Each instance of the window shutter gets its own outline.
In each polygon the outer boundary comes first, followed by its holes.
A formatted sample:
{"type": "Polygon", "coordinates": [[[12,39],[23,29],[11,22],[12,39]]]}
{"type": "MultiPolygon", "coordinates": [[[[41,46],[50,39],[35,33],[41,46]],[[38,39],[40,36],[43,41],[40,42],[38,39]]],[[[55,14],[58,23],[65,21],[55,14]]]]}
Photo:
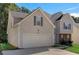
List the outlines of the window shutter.
{"type": "Polygon", "coordinates": [[[69,24],[69,29],[71,29],[71,24],[69,24]]]}
{"type": "Polygon", "coordinates": [[[34,16],[34,27],[36,24],[36,16],[34,16]]]}
{"type": "Polygon", "coordinates": [[[64,25],[64,29],[66,29],[65,23],[63,23],[64,25]]]}
{"type": "Polygon", "coordinates": [[[41,17],[41,26],[43,26],[43,17],[41,17]]]}

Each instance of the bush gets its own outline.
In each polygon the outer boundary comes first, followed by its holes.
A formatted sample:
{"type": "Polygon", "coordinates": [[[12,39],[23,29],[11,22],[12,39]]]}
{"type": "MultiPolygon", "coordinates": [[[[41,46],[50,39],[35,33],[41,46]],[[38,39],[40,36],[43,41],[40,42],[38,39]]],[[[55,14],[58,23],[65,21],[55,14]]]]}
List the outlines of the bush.
{"type": "Polygon", "coordinates": [[[7,39],[7,35],[4,31],[4,33],[0,33],[0,42],[3,43],[7,43],[8,42],[7,39]]]}
{"type": "Polygon", "coordinates": [[[72,46],[73,41],[68,41],[62,40],[60,44],[65,45],[72,46]]]}
{"type": "Polygon", "coordinates": [[[17,48],[8,43],[0,43],[0,50],[8,50],[15,49],[17,48]]]}

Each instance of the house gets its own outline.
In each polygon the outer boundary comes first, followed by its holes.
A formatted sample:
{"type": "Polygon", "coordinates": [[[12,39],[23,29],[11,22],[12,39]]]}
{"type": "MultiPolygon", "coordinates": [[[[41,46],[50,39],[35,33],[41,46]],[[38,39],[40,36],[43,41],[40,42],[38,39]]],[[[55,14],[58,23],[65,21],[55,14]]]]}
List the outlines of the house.
{"type": "Polygon", "coordinates": [[[72,34],[73,34],[73,22],[74,22],[72,17],[67,13],[66,14],[62,14],[62,12],[58,12],[58,13],[56,13],[56,15],[53,17],[52,20],[53,21],[56,28],[55,28],[55,41],[56,43],[62,43],[64,40],[65,42],[72,41],[72,34]],[[54,19],[54,17],[58,19],[54,19]],[[57,18],[58,17],[58,18],[57,18]]]}
{"type": "Polygon", "coordinates": [[[38,8],[37,9],[32,12],[33,13],[27,14],[28,13],[15,12],[9,11],[8,27],[7,29],[8,37],[8,42],[14,46],[18,47],[19,48],[28,48],[37,47],[46,46],[50,46],[54,45],[54,38],[55,40],[54,36],[54,32],[55,26],[51,21],[48,16],[42,9],[38,8]]]}
{"type": "Polygon", "coordinates": [[[55,29],[55,43],[58,44],[56,43],[61,43],[63,41],[68,41],[66,40],[71,41],[74,43],[79,44],[79,24],[75,22],[71,16],[72,15],[67,14],[69,13],[64,14],[61,12],[57,12],[59,13],[56,13],[52,16],[51,21],[52,19],[52,23],[53,21],[56,28],[55,29]]]}
{"type": "Polygon", "coordinates": [[[38,8],[36,9],[29,14],[20,12],[9,11],[9,15],[7,31],[8,37],[8,42],[14,46],[15,46],[19,48],[29,48],[36,47],[49,46],[53,46],[53,45],[62,43],[63,41],[67,42],[68,41],[74,41],[75,43],[78,42],[78,33],[79,32],[77,28],[77,24],[76,26],[74,21],[73,20],[73,19],[68,13],[64,14],[61,12],[56,13],[52,15],[49,14],[44,11],[40,8],[38,8]],[[77,36],[73,36],[76,35],[77,35],[77,36]],[[75,31],[76,29],[77,31],[75,31]]]}

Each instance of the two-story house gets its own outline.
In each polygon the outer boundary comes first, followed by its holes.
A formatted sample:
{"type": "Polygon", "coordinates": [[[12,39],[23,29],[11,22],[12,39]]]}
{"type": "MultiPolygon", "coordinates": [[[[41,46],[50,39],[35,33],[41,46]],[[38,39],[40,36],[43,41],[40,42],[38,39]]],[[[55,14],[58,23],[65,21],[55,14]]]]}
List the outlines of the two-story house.
{"type": "Polygon", "coordinates": [[[53,22],[54,20],[54,25],[56,26],[55,31],[55,39],[56,43],[63,43],[64,40],[65,42],[64,43],[68,41],[72,41],[72,37],[73,29],[73,21],[74,23],[73,19],[68,13],[64,14],[61,12],[59,12],[54,15],[56,18],[57,19],[53,19],[52,17],[53,22]],[[57,18],[57,17],[58,17],[59,18],[57,18]]]}
{"type": "Polygon", "coordinates": [[[68,14],[64,14],[61,12],[56,13],[52,15],[49,14],[44,11],[40,8],[38,8],[34,10],[34,11],[29,14],[20,12],[9,11],[8,27],[7,30],[8,38],[8,42],[14,46],[18,47],[19,48],[30,48],[35,47],[48,46],[52,46],[56,44],[59,44],[63,41],[73,41],[71,40],[75,41],[76,40],[71,38],[74,36],[75,32],[73,29],[74,28],[73,24],[74,22],[72,17],[68,14]]]}

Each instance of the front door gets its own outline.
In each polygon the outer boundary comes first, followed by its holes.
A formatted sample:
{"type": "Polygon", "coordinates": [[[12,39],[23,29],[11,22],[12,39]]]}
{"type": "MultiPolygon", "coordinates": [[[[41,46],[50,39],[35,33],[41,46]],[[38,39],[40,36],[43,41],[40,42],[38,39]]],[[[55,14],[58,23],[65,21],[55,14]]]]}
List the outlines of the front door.
{"type": "Polygon", "coordinates": [[[59,40],[61,44],[65,44],[65,42],[71,41],[71,34],[59,34],[59,40]]]}

